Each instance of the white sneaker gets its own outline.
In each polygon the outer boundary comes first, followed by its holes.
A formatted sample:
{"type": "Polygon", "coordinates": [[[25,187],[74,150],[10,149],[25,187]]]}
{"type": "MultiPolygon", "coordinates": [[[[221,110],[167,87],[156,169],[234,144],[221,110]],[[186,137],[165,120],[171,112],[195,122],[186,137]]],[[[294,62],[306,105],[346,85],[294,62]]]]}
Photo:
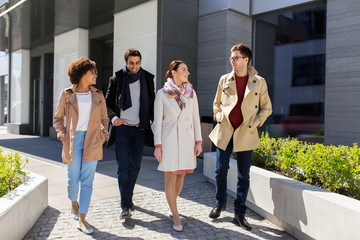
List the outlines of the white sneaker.
{"type": "Polygon", "coordinates": [[[81,227],[78,223],[77,225],[77,229],[88,235],[93,233],[94,232],[93,228],[89,228],[89,229],[81,227]]]}

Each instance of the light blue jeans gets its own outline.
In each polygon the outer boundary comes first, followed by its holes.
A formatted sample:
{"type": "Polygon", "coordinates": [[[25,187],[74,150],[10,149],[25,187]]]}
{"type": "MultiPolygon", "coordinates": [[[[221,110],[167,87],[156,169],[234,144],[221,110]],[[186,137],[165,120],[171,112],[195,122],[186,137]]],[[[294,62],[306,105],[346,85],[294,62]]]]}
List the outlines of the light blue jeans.
{"type": "Polygon", "coordinates": [[[83,161],[83,155],[84,141],[85,139],[86,131],[76,131],[74,142],[73,151],[73,164],[67,164],[68,168],[68,198],[72,201],[77,201],[78,197],[79,189],[79,184],[81,185],[79,201],[79,213],[87,213],[89,206],[92,193],[93,183],[96,167],[98,161],[83,161]]]}

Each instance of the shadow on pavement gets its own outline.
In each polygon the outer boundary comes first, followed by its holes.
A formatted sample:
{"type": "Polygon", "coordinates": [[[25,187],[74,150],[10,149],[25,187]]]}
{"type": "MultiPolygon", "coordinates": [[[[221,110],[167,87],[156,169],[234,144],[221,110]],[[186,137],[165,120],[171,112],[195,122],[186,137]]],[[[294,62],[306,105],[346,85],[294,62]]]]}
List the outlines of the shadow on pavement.
{"type": "MultiPolygon", "coordinates": [[[[129,219],[123,223],[124,227],[129,226],[126,228],[134,228],[137,224],[151,231],[156,231],[161,233],[168,234],[175,239],[186,239],[189,237],[189,233],[194,232],[194,237],[199,238],[199,232],[195,232],[198,230],[202,232],[204,236],[208,236],[208,233],[212,233],[216,232],[220,229],[216,227],[198,219],[191,217],[182,215],[182,222],[184,229],[182,232],[177,232],[172,229],[173,222],[171,218],[163,214],[158,213],[153,211],[138,207],[136,210],[148,215],[154,216],[158,219],[150,222],[152,223],[145,222],[140,219],[129,219]],[[162,225],[164,227],[159,229],[158,225],[162,225]]],[[[226,235],[231,236],[235,235],[240,239],[244,238],[249,239],[259,239],[257,238],[252,238],[248,236],[244,235],[239,232],[228,229],[226,231],[226,235]]]]}
{"type": "Polygon", "coordinates": [[[56,209],[49,206],[48,206],[32,228],[31,229],[26,235],[23,240],[28,239],[36,239],[39,237],[46,239],[49,237],[56,224],[58,223],[58,220],[61,213],[60,211],[56,209]]]}

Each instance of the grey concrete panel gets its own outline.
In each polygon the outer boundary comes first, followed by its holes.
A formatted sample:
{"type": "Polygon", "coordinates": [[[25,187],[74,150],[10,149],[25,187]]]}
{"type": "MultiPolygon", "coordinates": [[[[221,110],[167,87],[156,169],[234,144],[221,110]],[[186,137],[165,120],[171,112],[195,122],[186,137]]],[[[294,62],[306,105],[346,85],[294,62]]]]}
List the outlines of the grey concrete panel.
{"type": "MultiPolygon", "coordinates": [[[[360,59],[360,52],[359,55],[355,57],[351,57],[334,59],[328,59],[326,63],[327,63],[326,71],[328,74],[332,74],[333,72],[342,73],[354,72],[358,72],[360,59]]],[[[360,46],[359,44],[359,48],[360,50],[360,46]]]]}
{"type": "Polygon", "coordinates": [[[227,60],[230,55],[230,50],[233,45],[239,43],[243,43],[251,45],[252,33],[252,22],[251,18],[237,12],[230,10],[226,10],[199,17],[198,42],[198,82],[200,109],[200,114],[203,116],[212,116],[212,104],[220,77],[232,70],[228,60],[227,60]]]}
{"type": "Polygon", "coordinates": [[[325,145],[345,145],[352,146],[354,142],[360,142],[360,139],[357,137],[340,137],[336,135],[334,136],[330,136],[326,135],[326,138],[324,142],[325,145]]]}
{"type": "Polygon", "coordinates": [[[193,85],[196,85],[197,77],[196,79],[197,74],[197,70],[196,55],[197,57],[196,49],[186,48],[180,46],[174,45],[170,45],[163,43],[162,46],[162,60],[163,64],[161,66],[160,65],[162,74],[157,77],[160,78],[160,85],[157,85],[157,89],[162,88],[165,81],[165,74],[171,61],[176,60],[183,60],[187,65],[190,73],[189,80],[193,85]]]}
{"type": "Polygon", "coordinates": [[[359,143],[360,118],[354,113],[359,111],[358,103],[360,102],[359,88],[360,77],[359,70],[360,52],[357,50],[360,49],[360,33],[359,29],[360,19],[358,15],[360,8],[360,2],[356,0],[340,1],[331,0],[327,2],[327,38],[326,43],[327,53],[326,58],[325,109],[325,144],[336,144],[351,145],[355,142],[359,143]]]}
{"type": "Polygon", "coordinates": [[[55,0],[55,35],[57,35],[68,31],[78,27],[85,28],[89,28],[89,7],[90,1],[86,0],[55,0]]]}
{"type": "Polygon", "coordinates": [[[187,63],[190,73],[190,80],[196,90],[197,88],[197,47],[198,37],[197,33],[198,27],[198,6],[197,2],[176,0],[170,1],[159,1],[159,5],[158,42],[158,53],[157,60],[158,58],[157,71],[157,88],[161,88],[165,80],[165,75],[169,65],[172,60],[179,59],[184,61],[187,63]]]}
{"type": "Polygon", "coordinates": [[[353,106],[357,106],[359,102],[359,96],[358,98],[359,92],[357,91],[344,91],[340,92],[326,92],[326,103],[327,107],[338,106],[348,106],[346,107],[353,106]]]}
{"type": "MultiPolygon", "coordinates": [[[[327,49],[330,49],[334,47],[334,46],[349,47],[356,45],[354,46],[359,46],[360,31],[357,28],[356,30],[345,32],[347,33],[341,33],[331,34],[327,35],[327,49]],[[346,40],[346,41],[343,40],[347,39],[346,40]]],[[[360,18],[359,21],[360,23],[360,18]]]]}
{"type": "Polygon", "coordinates": [[[31,2],[27,1],[18,7],[14,9],[10,12],[11,18],[11,42],[10,47],[11,45],[11,51],[15,51],[21,49],[29,49],[30,47],[31,31],[30,26],[31,20],[30,10],[31,12],[31,2]]]}
{"type": "Polygon", "coordinates": [[[162,20],[161,31],[162,36],[160,42],[194,49],[198,48],[197,47],[197,26],[198,8],[197,4],[191,4],[178,0],[171,1],[162,1],[162,20]]]}
{"type": "Polygon", "coordinates": [[[341,15],[345,13],[354,13],[360,9],[360,1],[356,0],[348,0],[344,1],[334,0],[328,0],[327,3],[328,3],[327,6],[328,16],[333,16],[341,15]]]}
{"type": "Polygon", "coordinates": [[[199,16],[205,15],[211,13],[221,11],[229,8],[230,6],[230,0],[221,0],[223,1],[215,0],[199,0],[199,16]]]}
{"type": "Polygon", "coordinates": [[[114,0],[114,13],[120,12],[138,5],[146,2],[150,0],[138,0],[124,1],[114,0]]]}

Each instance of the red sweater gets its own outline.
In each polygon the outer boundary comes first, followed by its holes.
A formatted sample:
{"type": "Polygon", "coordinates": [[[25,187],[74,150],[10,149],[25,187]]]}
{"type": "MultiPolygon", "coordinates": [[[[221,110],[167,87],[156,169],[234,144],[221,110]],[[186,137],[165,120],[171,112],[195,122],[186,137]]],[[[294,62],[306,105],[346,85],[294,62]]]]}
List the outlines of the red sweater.
{"type": "Polygon", "coordinates": [[[248,79],[248,75],[246,76],[240,77],[235,74],[235,78],[237,91],[238,99],[237,103],[230,113],[229,116],[230,121],[234,129],[236,129],[240,126],[243,121],[243,117],[241,109],[241,105],[243,100],[246,87],[248,79]]]}

